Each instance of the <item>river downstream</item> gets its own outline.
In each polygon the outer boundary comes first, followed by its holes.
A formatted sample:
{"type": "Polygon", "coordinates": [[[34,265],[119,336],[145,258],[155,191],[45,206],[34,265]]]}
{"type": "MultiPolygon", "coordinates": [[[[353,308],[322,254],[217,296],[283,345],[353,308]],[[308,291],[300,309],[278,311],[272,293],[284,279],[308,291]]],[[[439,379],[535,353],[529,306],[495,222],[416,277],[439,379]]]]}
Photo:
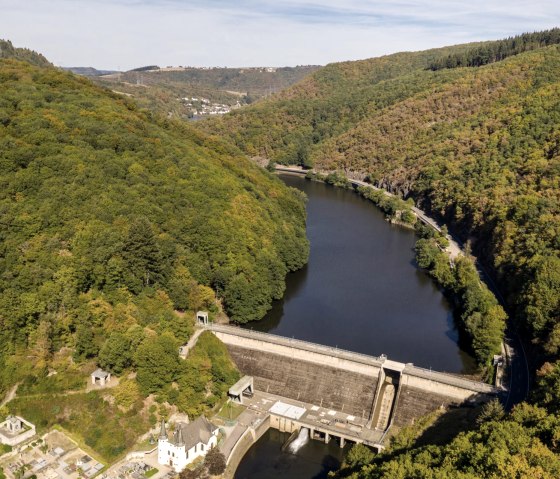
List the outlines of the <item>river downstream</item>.
{"type": "MultiPolygon", "coordinates": [[[[391,359],[441,371],[467,373],[474,370],[474,360],[460,348],[450,306],[430,278],[416,267],[414,259],[415,232],[388,223],[381,212],[371,203],[353,192],[317,182],[309,181],[300,176],[283,174],[279,177],[288,185],[304,191],[308,195],[307,214],[307,234],[311,245],[309,262],[303,269],[288,276],[286,292],[283,299],[275,302],[272,309],[262,321],[248,324],[244,327],[376,356],[385,354],[391,359]]],[[[326,478],[329,470],[336,469],[343,458],[343,453],[336,444],[325,445],[311,440],[294,454],[281,449],[287,434],[270,430],[245,455],[235,475],[236,479],[255,478],[319,479],[326,478]]]]}

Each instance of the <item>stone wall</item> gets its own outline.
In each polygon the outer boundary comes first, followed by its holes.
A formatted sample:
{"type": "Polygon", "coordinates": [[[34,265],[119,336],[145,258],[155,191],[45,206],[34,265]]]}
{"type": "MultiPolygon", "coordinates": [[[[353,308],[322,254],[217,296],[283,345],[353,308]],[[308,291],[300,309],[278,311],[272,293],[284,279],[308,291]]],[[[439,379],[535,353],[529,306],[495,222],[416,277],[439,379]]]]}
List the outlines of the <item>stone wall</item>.
{"type": "Polygon", "coordinates": [[[293,355],[287,356],[225,343],[233,360],[242,373],[254,377],[256,390],[268,392],[304,402],[315,404],[341,411],[361,417],[369,417],[374,398],[377,382],[377,375],[367,375],[299,359],[293,355]]]}
{"type": "MultiPolygon", "coordinates": [[[[10,432],[4,428],[0,428],[0,443],[11,446],[15,446],[32,438],[36,433],[35,425],[31,423],[23,418],[18,416],[17,418],[24,424],[24,428],[19,434],[15,434],[10,432]]],[[[6,424],[6,420],[2,425],[6,424]]]]}

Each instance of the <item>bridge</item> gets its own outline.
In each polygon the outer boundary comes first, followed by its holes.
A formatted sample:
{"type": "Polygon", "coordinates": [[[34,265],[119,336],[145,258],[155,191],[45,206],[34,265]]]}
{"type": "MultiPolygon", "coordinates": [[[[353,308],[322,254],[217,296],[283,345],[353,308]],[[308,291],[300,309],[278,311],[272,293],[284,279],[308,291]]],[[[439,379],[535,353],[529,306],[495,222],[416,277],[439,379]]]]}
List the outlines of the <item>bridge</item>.
{"type": "MultiPolygon", "coordinates": [[[[308,342],[226,325],[209,324],[202,326],[218,337],[226,346],[234,362],[242,374],[253,377],[258,400],[268,395],[270,404],[273,399],[306,410],[297,418],[269,410],[273,427],[290,432],[304,426],[327,441],[331,436],[338,437],[342,444],[346,440],[365,443],[381,449],[386,432],[393,426],[411,425],[416,419],[439,408],[480,404],[496,396],[501,391],[488,384],[451,374],[438,372],[391,360],[384,356],[372,356],[308,342]]],[[[255,401],[254,408],[260,407],[255,401]]]]}

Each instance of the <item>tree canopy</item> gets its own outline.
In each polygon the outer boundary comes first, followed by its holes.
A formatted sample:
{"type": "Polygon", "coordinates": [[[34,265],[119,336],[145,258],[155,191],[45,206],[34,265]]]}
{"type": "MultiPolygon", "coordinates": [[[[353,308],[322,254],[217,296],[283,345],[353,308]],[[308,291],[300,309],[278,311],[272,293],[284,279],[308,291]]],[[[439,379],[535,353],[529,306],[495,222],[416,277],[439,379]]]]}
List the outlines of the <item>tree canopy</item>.
{"type": "Polygon", "coordinates": [[[127,369],[135,360],[126,350],[136,351],[144,380],[149,384],[149,357],[158,355],[164,334],[172,335],[175,347],[188,339],[192,330],[190,315],[177,315],[174,310],[225,309],[233,321],[243,322],[260,319],[284,290],[285,274],[304,265],[308,254],[303,196],[247,160],[238,150],[181,122],[175,123],[138,109],[135,104],[87,80],[48,66],[38,67],[22,61],[1,58],[0,65],[0,361],[9,363],[0,375],[0,393],[19,379],[14,358],[30,349],[43,367],[62,346],[74,347],[74,358],[80,362],[98,356],[101,365],[118,374],[127,369]],[[160,338],[149,348],[141,342],[154,333],[160,338]]]}

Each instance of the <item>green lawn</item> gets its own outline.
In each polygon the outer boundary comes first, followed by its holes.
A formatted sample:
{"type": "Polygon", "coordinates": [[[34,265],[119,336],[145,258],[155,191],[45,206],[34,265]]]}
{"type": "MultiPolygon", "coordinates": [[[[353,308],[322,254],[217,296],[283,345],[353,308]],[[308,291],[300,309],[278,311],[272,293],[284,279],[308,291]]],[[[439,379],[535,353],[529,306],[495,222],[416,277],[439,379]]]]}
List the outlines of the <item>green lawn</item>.
{"type": "Polygon", "coordinates": [[[246,408],[244,406],[230,402],[225,403],[217,414],[217,416],[226,420],[233,420],[237,418],[246,408]]]}
{"type": "Polygon", "coordinates": [[[148,478],[149,478],[153,476],[158,473],[159,470],[156,468],[152,468],[154,469],[151,469],[145,473],[145,477],[148,478]]]}
{"type": "Polygon", "coordinates": [[[40,433],[44,432],[57,425],[63,428],[80,443],[84,444],[100,455],[104,462],[110,463],[130,449],[137,441],[138,437],[150,427],[148,419],[140,410],[141,403],[134,406],[131,410],[124,412],[117,407],[103,400],[102,394],[107,393],[96,391],[65,396],[59,395],[47,395],[17,398],[8,405],[11,412],[24,417],[36,425],[40,433]]]}

